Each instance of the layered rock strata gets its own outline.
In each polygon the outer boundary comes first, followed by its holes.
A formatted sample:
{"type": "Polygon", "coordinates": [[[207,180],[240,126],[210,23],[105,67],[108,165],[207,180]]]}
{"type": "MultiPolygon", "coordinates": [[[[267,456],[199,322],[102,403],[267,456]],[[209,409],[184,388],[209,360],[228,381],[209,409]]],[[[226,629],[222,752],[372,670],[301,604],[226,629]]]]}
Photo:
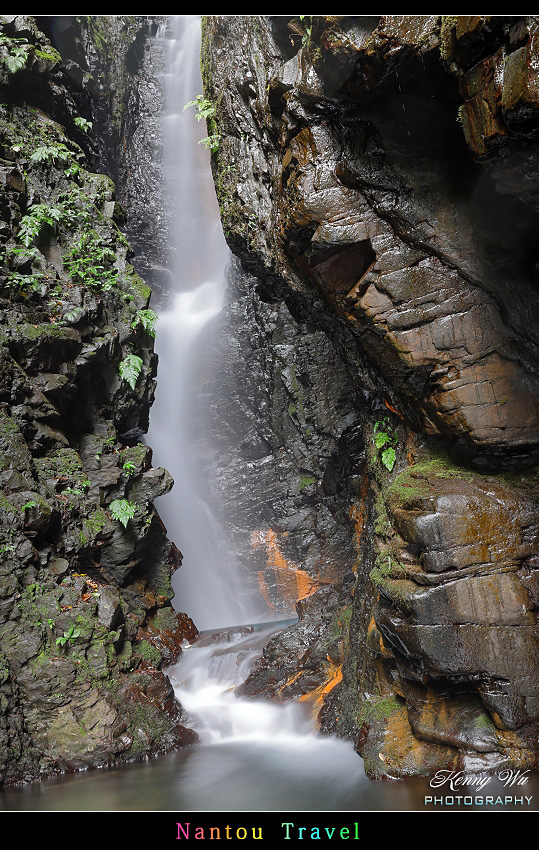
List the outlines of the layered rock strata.
{"type": "MultiPolygon", "coordinates": [[[[296,322],[286,351],[264,334],[270,350],[285,356],[280,378],[295,409],[290,374],[298,359],[295,336],[308,326],[334,353],[302,370],[320,387],[322,367],[329,391],[319,393],[316,410],[304,408],[305,428],[321,434],[343,390],[357,439],[348,443],[347,465],[334,467],[333,488],[342,538],[347,540],[328,572],[316,572],[300,610],[300,626],[273,640],[243,692],[302,697],[324,690],[320,722],[326,730],[353,737],[371,776],[429,773],[439,766],[490,770],[502,765],[536,767],[539,675],[537,668],[537,464],[539,444],[538,372],[536,167],[538,122],[535,18],[472,16],[299,16],[213,16],[204,20],[203,67],[206,99],[213,105],[208,131],[215,140],[212,162],[225,235],[250,277],[248,288],[257,317],[270,305],[296,322]],[[332,599],[332,617],[325,614],[321,595],[332,599]],[[334,587],[315,589],[320,579],[334,587]]],[[[265,454],[258,437],[238,452],[253,473],[265,454]]],[[[326,498],[324,469],[309,461],[314,501],[326,498]]],[[[279,434],[284,454],[290,446],[290,422],[279,402],[288,433],[273,427],[266,446],[279,434]]],[[[291,572],[312,568],[305,548],[284,566],[291,572]]],[[[265,503],[264,528],[280,527],[279,508],[265,503]]],[[[244,490],[257,489],[256,476],[245,473],[244,490]]],[[[281,476],[289,487],[290,469],[281,476]]]]}
{"type": "Polygon", "coordinates": [[[182,639],[197,633],[190,620],[172,609],[171,572],[181,564],[181,555],[170,541],[152,502],[173,485],[167,470],[151,467],[152,451],[140,441],[147,428],[156,370],[149,289],[129,264],[130,249],[118,225],[123,219],[111,179],[89,169],[88,158],[95,151],[89,114],[78,111],[89,100],[81,81],[66,73],[60,56],[29,16],[3,16],[0,20],[0,298],[0,481],[1,485],[0,538],[0,778],[8,784],[64,771],[105,765],[161,752],[194,739],[162,667],[179,656],[182,639]]]}

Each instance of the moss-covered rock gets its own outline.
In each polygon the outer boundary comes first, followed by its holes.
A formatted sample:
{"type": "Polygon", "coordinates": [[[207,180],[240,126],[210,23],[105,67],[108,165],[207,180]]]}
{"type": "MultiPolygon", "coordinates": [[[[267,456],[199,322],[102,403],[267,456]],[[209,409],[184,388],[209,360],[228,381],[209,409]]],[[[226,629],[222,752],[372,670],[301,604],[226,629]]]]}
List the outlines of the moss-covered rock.
{"type": "MultiPolygon", "coordinates": [[[[95,150],[88,113],[81,115],[77,104],[87,108],[88,96],[66,73],[59,54],[29,16],[3,16],[0,20],[0,356],[0,677],[3,683],[0,704],[0,782],[12,783],[65,771],[115,763],[163,751],[193,738],[163,672],[157,627],[136,642],[136,631],[158,621],[157,613],[171,605],[170,573],[179,564],[150,501],[172,484],[167,472],[151,469],[151,449],[136,444],[146,429],[153,394],[156,362],[152,337],[136,332],[138,311],[148,308],[150,290],[127,262],[129,246],[118,226],[114,183],[91,167],[87,158],[95,150]],[[109,507],[114,500],[129,498],[128,486],[142,501],[128,530],[120,526],[109,507]],[[140,356],[140,373],[134,389],[120,376],[120,362],[131,354],[140,356]]],[[[170,643],[179,627],[177,616],[164,613],[170,643]]]]}

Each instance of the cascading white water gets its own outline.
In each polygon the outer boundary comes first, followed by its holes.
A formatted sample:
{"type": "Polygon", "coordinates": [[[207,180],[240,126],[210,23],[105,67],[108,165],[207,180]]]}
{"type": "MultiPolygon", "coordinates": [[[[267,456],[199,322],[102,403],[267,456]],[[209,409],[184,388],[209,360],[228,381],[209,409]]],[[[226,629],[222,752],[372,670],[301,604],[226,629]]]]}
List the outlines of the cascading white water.
{"type": "Polygon", "coordinates": [[[156,346],[159,357],[158,383],[147,442],[154,447],[154,461],[170,470],[175,482],[173,493],[157,502],[159,512],[172,537],[181,547],[184,563],[172,582],[176,592],[175,607],[188,612],[200,629],[218,628],[243,622],[247,616],[233,557],[206,501],[201,475],[206,449],[203,428],[204,413],[201,402],[201,383],[206,351],[211,348],[212,330],[222,309],[225,286],[225,271],[229,254],[222,232],[209,164],[209,153],[199,142],[206,134],[205,121],[197,122],[194,108],[183,108],[202,91],[199,67],[200,37],[200,16],[180,16],[171,19],[175,37],[168,39],[171,72],[165,76],[167,112],[164,125],[166,195],[172,207],[170,218],[170,241],[176,247],[172,289],[167,301],[160,310],[156,346]]]}
{"type": "Polygon", "coordinates": [[[236,698],[233,688],[245,679],[257,655],[272,634],[279,630],[278,623],[258,630],[238,629],[205,636],[185,651],[181,662],[168,672],[178,697],[193,719],[201,742],[190,764],[195,783],[186,793],[189,804],[202,810],[227,811],[234,810],[317,809],[352,808],[366,781],[361,762],[350,743],[314,734],[311,714],[307,703],[290,701],[281,704],[269,701],[236,698]]]}
{"type": "Polygon", "coordinates": [[[288,745],[300,735],[311,735],[312,725],[308,715],[298,703],[277,704],[263,701],[237,699],[234,695],[234,687],[244,681],[263,645],[278,628],[274,625],[254,632],[241,628],[220,633],[212,633],[198,640],[194,646],[185,650],[182,662],[168,672],[178,697],[190,715],[196,719],[196,728],[203,743],[212,744],[227,742],[274,742],[281,739],[288,745]]]}
{"type": "MultiPolygon", "coordinates": [[[[149,440],[157,460],[171,471],[176,482],[172,494],[159,501],[158,508],[171,536],[181,548],[185,558],[176,589],[181,609],[187,611],[202,631],[256,620],[257,610],[238,606],[239,587],[230,555],[205,503],[199,482],[201,442],[198,366],[202,352],[223,302],[228,251],[221,231],[207,153],[197,143],[205,132],[204,122],[197,123],[192,111],[182,108],[201,91],[198,60],[200,42],[198,17],[189,16],[175,19],[175,38],[170,42],[172,72],[167,76],[166,160],[165,169],[177,212],[172,224],[172,236],[177,249],[174,291],[160,316],[156,345],[159,356],[158,390],[152,413],[149,440]]],[[[343,742],[317,738],[312,732],[312,719],[302,703],[280,704],[234,698],[234,687],[246,678],[249,669],[271,632],[271,626],[264,631],[232,630],[203,638],[185,650],[181,662],[168,671],[178,697],[195,722],[203,744],[210,747],[231,747],[239,762],[261,749],[265,760],[272,759],[277,775],[290,781],[290,764],[305,781],[312,771],[312,761],[324,757],[328,774],[342,775],[342,759],[349,759],[348,783],[356,782],[362,768],[351,747],[343,742]]]]}

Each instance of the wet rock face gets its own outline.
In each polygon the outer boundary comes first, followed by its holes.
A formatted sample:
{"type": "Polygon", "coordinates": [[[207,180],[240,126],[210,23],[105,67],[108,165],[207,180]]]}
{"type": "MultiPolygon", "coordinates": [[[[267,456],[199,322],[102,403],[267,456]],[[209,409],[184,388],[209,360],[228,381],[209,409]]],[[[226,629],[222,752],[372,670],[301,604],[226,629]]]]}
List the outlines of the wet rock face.
{"type": "Polygon", "coordinates": [[[394,652],[403,675],[423,682],[449,675],[453,680],[468,681],[482,696],[500,728],[514,729],[537,721],[537,685],[536,605],[532,590],[537,548],[537,498],[535,478],[508,476],[500,480],[490,476],[469,476],[438,464],[418,464],[397,476],[387,493],[386,504],[393,520],[393,534],[388,534],[389,524],[380,539],[378,566],[373,577],[382,593],[375,618],[385,642],[394,652]]]}
{"type": "Polygon", "coordinates": [[[29,16],[0,17],[0,302],[0,781],[10,783],[29,780],[61,771],[100,766],[161,752],[194,739],[162,668],[179,657],[182,640],[196,631],[188,618],[171,610],[171,572],[181,564],[181,555],[169,539],[151,502],[173,485],[167,470],[152,468],[150,448],[141,444],[153,396],[156,363],[152,340],[141,321],[149,309],[150,290],[127,262],[128,245],[118,226],[118,212],[112,180],[90,170],[85,152],[93,150],[87,117],[76,106],[88,101],[84,89],[64,73],[60,56],[29,16]]]}
{"type": "MultiPolygon", "coordinates": [[[[354,737],[372,776],[427,773],[441,765],[492,769],[501,764],[532,766],[537,763],[537,617],[538,493],[536,471],[539,443],[537,302],[537,194],[535,184],[538,124],[535,18],[464,16],[303,17],[217,16],[205,19],[203,57],[205,92],[216,108],[208,129],[220,137],[212,165],[227,239],[270,302],[294,302],[293,319],[313,319],[332,342],[340,364],[313,362],[312,373],[324,367],[341,386],[350,383],[366,461],[365,487],[347,493],[335,475],[335,490],[356,517],[356,589],[342,644],[342,680],[327,692],[320,718],[324,728],[354,737]]],[[[278,640],[253,674],[249,688],[266,681],[272,694],[294,679],[278,640]]],[[[351,451],[358,463],[361,445],[351,451]]]]}
{"type": "Polygon", "coordinates": [[[341,586],[336,583],[315,585],[297,604],[298,624],[280,632],[269,641],[247,679],[237,689],[238,696],[255,698],[262,696],[281,701],[296,699],[304,703],[315,719],[324,705],[324,699],[342,680],[342,666],[344,654],[348,643],[348,629],[351,612],[353,575],[349,575],[341,586]]]}
{"type": "Polygon", "coordinates": [[[233,261],[229,270],[228,298],[217,342],[218,370],[209,392],[211,398],[210,413],[218,457],[208,472],[217,489],[215,504],[220,505],[223,519],[244,574],[276,614],[293,614],[297,598],[307,593],[320,582],[339,581],[355,559],[355,526],[350,504],[363,485],[365,469],[359,418],[353,404],[357,394],[330,339],[313,319],[296,317],[284,300],[263,301],[256,289],[257,281],[233,261]]]}
{"type": "MultiPolygon", "coordinates": [[[[239,99],[238,128],[261,123],[263,135],[245,180],[240,169],[248,167],[232,133],[223,137],[221,159],[233,162],[235,171],[219,174],[225,216],[256,211],[263,232],[279,232],[279,240],[262,245],[263,236],[235,226],[232,238],[263,250],[272,264],[285,266],[297,286],[307,278],[350,326],[377,367],[387,376],[425,432],[461,437],[477,448],[497,450],[538,444],[537,384],[532,353],[536,346],[534,307],[535,268],[529,244],[536,216],[496,192],[489,175],[476,169],[455,116],[458,106],[458,89],[442,59],[437,18],[424,20],[423,42],[391,18],[375,35],[381,42],[378,55],[374,36],[365,48],[353,24],[346,31],[355,60],[337,90],[325,77],[334,30],[347,24],[332,23],[321,31],[318,52],[304,48],[292,58],[264,70],[267,92],[239,99]],[[386,63],[381,58],[391,37],[398,45],[386,63]],[[279,165],[271,141],[278,133],[279,165]],[[231,188],[239,167],[240,189],[231,188]],[[247,190],[250,179],[257,184],[257,192],[247,190]],[[502,224],[511,221],[511,233],[502,224]],[[264,122],[257,113],[265,108],[264,122]]],[[[237,89],[237,83],[219,100],[223,107],[237,89]]]]}

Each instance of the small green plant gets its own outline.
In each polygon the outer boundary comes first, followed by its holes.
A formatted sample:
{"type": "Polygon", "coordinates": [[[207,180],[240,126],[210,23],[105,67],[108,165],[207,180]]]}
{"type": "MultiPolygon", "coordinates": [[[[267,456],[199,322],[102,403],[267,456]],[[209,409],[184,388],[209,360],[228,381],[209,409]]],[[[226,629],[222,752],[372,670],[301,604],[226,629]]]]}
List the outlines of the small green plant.
{"type": "Polygon", "coordinates": [[[6,247],[5,258],[10,266],[11,265],[20,266],[38,259],[39,253],[36,248],[29,248],[19,245],[11,244],[6,247]]]}
{"type": "Polygon", "coordinates": [[[76,495],[80,496],[85,494],[84,493],[81,489],[69,487],[67,487],[62,491],[63,495],[76,495]]]}
{"type": "Polygon", "coordinates": [[[64,646],[69,643],[73,641],[80,636],[80,630],[73,626],[71,626],[68,631],[64,631],[63,635],[56,639],[56,645],[64,646]]]}
{"type": "Polygon", "coordinates": [[[393,470],[396,459],[396,452],[395,447],[398,443],[398,437],[395,433],[387,417],[375,423],[373,441],[376,448],[380,453],[380,459],[385,468],[390,472],[393,470]]]}
{"type": "Polygon", "coordinates": [[[54,629],[55,625],[55,623],[53,619],[49,618],[48,617],[46,621],[48,626],[51,631],[54,629]]]}
{"type": "Polygon", "coordinates": [[[214,134],[200,140],[197,144],[202,144],[205,148],[209,150],[213,153],[219,149],[221,137],[219,134],[214,134]]]}
{"type": "Polygon", "coordinates": [[[111,267],[116,258],[114,251],[102,243],[99,237],[92,233],[85,233],[73,247],[64,260],[64,267],[71,278],[72,282],[102,291],[110,291],[118,281],[118,270],[111,267]]]}
{"type": "Polygon", "coordinates": [[[158,319],[157,313],[151,309],[143,309],[137,311],[136,315],[132,323],[132,328],[135,329],[139,324],[143,326],[144,330],[152,337],[155,338],[155,325],[158,319]]]}
{"type": "Polygon", "coordinates": [[[43,204],[37,204],[30,207],[27,214],[22,217],[17,235],[17,238],[21,240],[25,247],[28,249],[35,239],[39,234],[44,224],[47,224],[55,228],[62,216],[61,209],[43,204]]]}
{"type": "Polygon", "coordinates": [[[65,169],[64,173],[68,178],[75,179],[79,176],[82,170],[80,166],[76,163],[74,163],[65,169]]]}
{"type": "MultiPolygon", "coordinates": [[[[95,207],[91,197],[83,189],[76,187],[69,192],[60,196],[61,204],[62,224],[70,230],[84,229],[90,226],[95,214],[95,207]]],[[[97,235],[91,235],[87,243],[94,252],[104,247],[101,243],[97,235]]],[[[67,176],[69,170],[68,168],[65,172],[67,176]]],[[[108,251],[112,249],[105,249],[108,251]]]]}
{"type": "Polygon", "coordinates": [[[136,469],[136,465],[134,462],[130,461],[126,461],[123,465],[123,469],[126,473],[128,477],[129,477],[135,473],[136,469]]]}
{"type": "Polygon", "coordinates": [[[35,272],[31,274],[22,274],[18,272],[11,272],[3,283],[3,288],[13,293],[27,297],[32,292],[39,291],[42,282],[45,276],[42,272],[35,272]]]}
{"type": "Polygon", "coordinates": [[[190,101],[184,105],[183,110],[184,111],[188,108],[193,107],[197,108],[196,118],[198,122],[203,119],[213,118],[215,114],[215,109],[212,103],[201,94],[198,94],[194,100],[190,101]]]}
{"type": "Polygon", "coordinates": [[[126,528],[130,520],[134,517],[136,509],[136,505],[125,499],[119,499],[111,502],[110,505],[110,511],[114,519],[118,521],[126,528]]]}
{"type": "Polygon", "coordinates": [[[12,39],[4,35],[0,35],[0,48],[7,48],[9,52],[6,56],[2,56],[1,60],[11,74],[15,73],[25,67],[30,50],[30,44],[24,39],[12,39]]]}
{"type": "Polygon", "coordinates": [[[38,147],[31,155],[29,159],[31,165],[45,162],[48,163],[58,162],[56,161],[64,162],[68,161],[71,155],[67,147],[64,144],[60,143],[56,145],[43,145],[38,147]]]}
{"type": "Polygon", "coordinates": [[[73,309],[69,310],[62,315],[62,322],[69,324],[76,324],[84,317],[85,313],[84,309],[80,307],[74,307],[73,309]]]}
{"type": "Polygon", "coordinates": [[[93,125],[92,122],[87,120],[80,116],[74,117],[74,124],[83,131],[87,133],[91,130],[93,125]]]}
{"type": "Polygon", "coordinates": [[[142,358],[134,354],[129,354],[119,363],[119,371],[120,377],[128,383],[130,387],[134,390],[143,364],[142,358]]]}
{"type": "Polygon", "coordinates": [[[23,505],[22,510],[25,511],[26,509],[30,509],[34,507],[37,507],[37,502],[34,500],[29,500],[23,505]]]}
{"type": "MultiPolygon", "coordinates": [[[[185,104],[184,110],[190,107],[195,107],[197,110],[196,119],[199,121],[203,119],[213,119],[215,115],[215,108],[211,102],[200,93],[195,99],[185,104]]],[[[198,144],[202,144],[204,147],[212,152],[216,152],[219,148],[221,137],[219,134],[212,134],[198,141],[198,144]]]]}

